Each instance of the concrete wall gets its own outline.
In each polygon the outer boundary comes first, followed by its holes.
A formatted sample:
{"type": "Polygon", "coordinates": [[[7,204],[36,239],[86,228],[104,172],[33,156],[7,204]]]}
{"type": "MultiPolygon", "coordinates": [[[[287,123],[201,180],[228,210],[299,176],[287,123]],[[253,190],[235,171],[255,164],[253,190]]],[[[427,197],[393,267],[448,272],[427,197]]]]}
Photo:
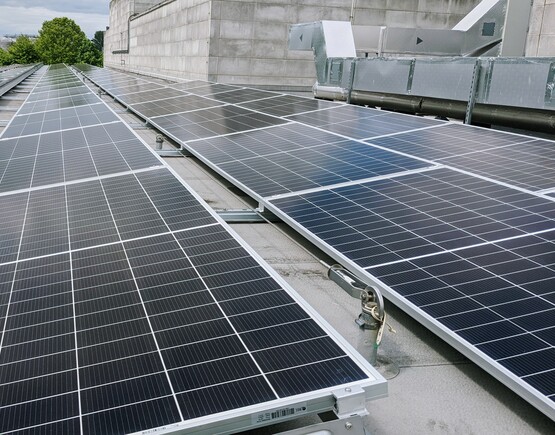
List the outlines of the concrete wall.
{"type": "MultiPolygon", "coordinates": [[[[219,82],[283,88],[311,87],[315,80],[315,67],[311,52],[289,52],[287,45],[289,24],[322,20],[350,20],[352,0],[213,0],[112,0],[110,4],[110,27],[105,36],[105,65],[154,74],[175,76],[190,79],[206,79],[219,82]],[[129,54],[111,54],[126,45],[127,19],[136,11],[144,11],[130,20],[129,54]],[[157,5],[144,12],[152,3],[157,5]]],[[[408,27],[451,28],[481,0],[358,0],[354,15],[354,25],[383,25],[408,27]]]]}
{"type": "Polygon", "coordinates": [[[526,48],[526,56],[555,56],[555,0],[534,0],[532,10],[526,48]]]}

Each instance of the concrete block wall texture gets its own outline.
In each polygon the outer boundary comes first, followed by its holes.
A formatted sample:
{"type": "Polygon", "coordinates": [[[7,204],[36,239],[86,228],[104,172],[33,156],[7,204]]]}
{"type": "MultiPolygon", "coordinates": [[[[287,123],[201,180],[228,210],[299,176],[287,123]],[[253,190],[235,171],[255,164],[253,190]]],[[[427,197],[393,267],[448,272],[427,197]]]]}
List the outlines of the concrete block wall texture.
{"type": "Polygon", "coordinates": [[[534,0],[532,10],[526,47],[526,56],[555,56],[555,0],[534,0]]]}
{"type": "MultiPolygon", "coordinates": [[[[202,79],[227,83],[262,86],[282,89],[309,88],[316,81],[315,68],[311,52],[290,52],[287,47],[288,30],[291,24],[323,20],[350,20],[352,0],[212,0],[111,0],[110,5],[110,28],[105,35],[105,66],[123,67],[131,71],[193,79],[202,79]],[[129,22],[129,54],[112,54],[113,50],[127,49],[128,19],[133,14],[137,14],[129,22]]],[[[409,27],[451,28],[481,1],[479,0],[358,0],[353,19],[355,25],[383,25],[409,27]]]]}

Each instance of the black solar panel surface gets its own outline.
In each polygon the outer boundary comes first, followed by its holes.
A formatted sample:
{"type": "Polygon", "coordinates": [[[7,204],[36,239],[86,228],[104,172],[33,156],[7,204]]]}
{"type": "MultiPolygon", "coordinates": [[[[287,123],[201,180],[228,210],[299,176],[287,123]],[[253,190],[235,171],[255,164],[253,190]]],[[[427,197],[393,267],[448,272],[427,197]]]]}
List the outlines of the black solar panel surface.
{"type": "Polygon", "coordinates": [[[269,98],[258,101],[252,101],[240,104],[240,106],[253,110],[276,116],[284,116],[313,111],[324,108],[339,107],[339,104],[327,101],[317,100],[289,95],[279,95],[273,98],[269,98]]]}
{"type": "Polygon", "coordinates": [[[130,108],[134,111],[141,114],[144,118],[149,118],[173,114],[214,107],[223,105],[223,103],[210,99],[194,95],[184,95],[143,103],[138,103],[130,105],[130,108]]]}
{"type": "Polygon", "coordinates": [[[341,106],[331,109],[318,111],[291,116],[288,118],[308,125],[315,126],[334,133],[357,139],[366,139],[379,136],[403,132],[410,130],[443,125],[442,121],[426,118],[393,113],[380,110],[348,106],[341,106]]]}
{"type": "Polygon", "coordinates": [[[283,124],[288,122],[282,119],[254,112],[249,110],[234,106],[228,105],[199,110],[185,113],[167,115],[162,117],[152,118],[150,122],[178,140],[186,142],[191,140],[256,129],[269,126],[283,124]]]}
{"type": "Polygon", "coordinates": [[[217,166],[222,171],[239,181],[250,190],[261,196],[269,196],[369,178],[392,173],[421,168],[429,165],[421,161],[372,147],[362,143],[345,140],[340,137],[297,124],[293,124],[186,143],[188,148],[217,166]]]}
{"type": "MultiPolygon", "coordinates": [[[[200,140],[188,132],[172,136],[219,172],[250,193],[341,262],[380,283],[387,295],[471,358],[486,368],[549,416],[554,418],[555,353],[552,335],[555,325],[552,291],[551,234],[555,227],[555,202],[529,191],[554,189],[551,162],[552,142],[532,139],[524,136],[353,106],[287,96],[276,96],[238,105],[294,122],[287,125],[233,134],[232,130],[211,131],[216,137],[200,140]],[[344,171],[345,165],[352,164],[368,169],[362,158],[344,159],[362,149],[366,158],[383,155],[384,150],[416,159],[411,173],[387,172],[372,180],[356,179],[356,170],[344,171]],[[346,160],[332,176],[322,169],[333,167],[334,151],[340,144],[345,144],[340,159],[346,160]],[[299,123],[315,127],[310,134],[299,123]],[[361,139],[374,146],[361,149],[361,139]]],[[[178,119],[168,114],[156,125],[166,132],[179,131],[178,119]]],[[[197,129],[202,119],[191,119],[197,129]]]]}
{"type": "MultiPolygon", "coordinates": [[[[375,378],[324,330],[290,293],[214,216],[118,119],[114,122],[0,140],[2,181],[14,180],[0,196],[0,433],[48,433],[119,434],[181,427],[191,419],[210,416],[196,425],[227,417],[212,415],[257,404],[262,409],[299,401],[297,394],[329,395],[329,389],[351,384],[368,386],[375,378]]],[[[66,69],[52,68],[45,77],[66,76],[66,69]]]]}

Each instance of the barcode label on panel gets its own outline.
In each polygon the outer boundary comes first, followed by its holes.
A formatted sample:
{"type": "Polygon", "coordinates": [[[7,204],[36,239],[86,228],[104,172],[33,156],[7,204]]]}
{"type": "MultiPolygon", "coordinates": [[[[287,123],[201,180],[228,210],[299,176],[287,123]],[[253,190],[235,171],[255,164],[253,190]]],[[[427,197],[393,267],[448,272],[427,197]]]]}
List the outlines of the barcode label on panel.
{"type": "Polygon", "coordinates": [[[297,404],[293,406],[276,409],[253,415],[252,419],[254,424],[266,422],[284,418],[298,415],[307,413],[307,406],[306,402],[301,404],[297,404]]]}

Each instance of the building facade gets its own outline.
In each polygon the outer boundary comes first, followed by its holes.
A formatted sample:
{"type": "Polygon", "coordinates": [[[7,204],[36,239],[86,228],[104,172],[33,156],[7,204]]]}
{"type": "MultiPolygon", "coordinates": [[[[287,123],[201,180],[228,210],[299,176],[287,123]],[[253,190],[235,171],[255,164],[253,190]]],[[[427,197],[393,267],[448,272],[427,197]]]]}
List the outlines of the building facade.
{"type": "MultiPolygon", "coordinates": [[[[105,36],[104,65],[153,75],[206,80],[227,83],[292,89],[311,86],[315,79],[315,67],[311,53],[291,51],[287,49],[289,25],[298,23],[325,20],[351,21],[356,25],[383,25],[400,27],[451,28],[478,4],[481,0],[366,0],[362,1],[346,0],[261,0],[257,1],[239,0],[211,1],[203,0],[110,0],[110,24],[105,36]]],[[[549,38],[555,39],[555,35],[549,35],[555,27],[545,25],[549,13],[555,14],[555,0],[535,0],[530,35],[527,48],[531,55],[542,55],[550,50],[549,38]]]]}

